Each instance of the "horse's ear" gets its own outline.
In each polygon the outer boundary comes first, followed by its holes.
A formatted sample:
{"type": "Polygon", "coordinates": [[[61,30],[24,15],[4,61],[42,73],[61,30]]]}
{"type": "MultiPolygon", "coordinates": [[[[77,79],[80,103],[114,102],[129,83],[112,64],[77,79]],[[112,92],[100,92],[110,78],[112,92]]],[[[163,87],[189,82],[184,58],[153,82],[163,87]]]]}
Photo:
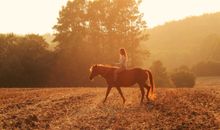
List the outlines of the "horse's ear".
{"type": "Polygon", "coordinates": [[[94,68],[95,68],[99,65],[97,64],[93,65],[90,67],[90,72],[92,72],[94,68]]]}

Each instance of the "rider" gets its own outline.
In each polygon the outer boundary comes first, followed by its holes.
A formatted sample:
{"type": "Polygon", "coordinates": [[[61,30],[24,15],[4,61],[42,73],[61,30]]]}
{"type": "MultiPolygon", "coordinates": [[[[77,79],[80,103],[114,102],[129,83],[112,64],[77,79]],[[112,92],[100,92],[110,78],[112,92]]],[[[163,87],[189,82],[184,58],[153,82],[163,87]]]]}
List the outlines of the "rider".
{"type": "Polygon", "coordinates": [[[118,74],[124,70],[126,70],[127,66],[127,54],[124,48],[121,48],[120,51],[120,56],[119,63],[117,63],[119,66],[119,68],[115,70],[114,75],[114,81],[116,81],[118,76],[118,74]]]}

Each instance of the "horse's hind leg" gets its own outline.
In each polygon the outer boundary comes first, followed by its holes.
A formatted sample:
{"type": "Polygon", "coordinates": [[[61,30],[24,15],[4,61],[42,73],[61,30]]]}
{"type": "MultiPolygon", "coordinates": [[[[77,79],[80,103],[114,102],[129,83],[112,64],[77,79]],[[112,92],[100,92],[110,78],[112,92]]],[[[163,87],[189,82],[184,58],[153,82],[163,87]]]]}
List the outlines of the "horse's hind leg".
{"type": "Polygon", "coordinates": [[[116,87],[116,88],[121,96],[123,100],[123,102],[124,104],[126,100],[125,99],[122,92],[120,87],[116,87]]]}
{"type": "Polygon", "coordinates": [[[143,104],[143,101],[145,93],[144,89],[144,85],[138,85],[140,86],[141,94],[142,95],[141,98],[140,104],[143,104]]]}
{"type": "Polygon", "coordinates": [[[150,86],[149,86],[146,84],[144,84],[144,86],[147,90],[147,94],[146,97],[149,101],[149,98],[150,86]]]}

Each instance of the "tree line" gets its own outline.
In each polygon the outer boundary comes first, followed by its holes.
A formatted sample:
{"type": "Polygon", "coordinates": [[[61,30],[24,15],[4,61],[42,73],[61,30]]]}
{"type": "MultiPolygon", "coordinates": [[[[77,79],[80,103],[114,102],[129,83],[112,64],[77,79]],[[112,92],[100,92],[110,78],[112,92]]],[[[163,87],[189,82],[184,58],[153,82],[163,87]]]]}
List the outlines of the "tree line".
{"type": "Polygon", "coordinates": [[[15,86],[33,86],[46,85],[48,82],[49,74],[52,64],[53,64],[54,56],[53,52],[52,52],[47,49],[48,45],[46,41],[40,36],[35,34],[31,34],[23,36],[20,36],[12,34],[0,34],[0,84],[2,87],[15,86]]]}
{"type": "Polygon", "coordinates": [[[146,40],[148,35],[145,33],[147,28],[146,23],[143,19],[143,14],[139,11],[138,7],[141,1],[131,0],[98,0],[94,1],[86,0],[74,0],[72,1],[68,1],[66,5],[62,7],[61,12],[60,10],[57,24],[53,27],[55,31],[54,35],[55,37],[54,42],[59,42],[54,51],[50,51],[48,48],[49,44],[39,35],[33,34],[22,36],[11,34],[1,34],[0,39],[0,85],[3,86],[74,86],[101,85],[103,82],[99,80],[93,84],[88,80],[89,68],[92,64],[101,63],[114,65],[114,63],[118,61],[118,54],[119,48],[124,48],[127,50],[129,57],[129,67],[140,66],[149,53],[148,51],[139,47],[141,41],[146,40]]]}

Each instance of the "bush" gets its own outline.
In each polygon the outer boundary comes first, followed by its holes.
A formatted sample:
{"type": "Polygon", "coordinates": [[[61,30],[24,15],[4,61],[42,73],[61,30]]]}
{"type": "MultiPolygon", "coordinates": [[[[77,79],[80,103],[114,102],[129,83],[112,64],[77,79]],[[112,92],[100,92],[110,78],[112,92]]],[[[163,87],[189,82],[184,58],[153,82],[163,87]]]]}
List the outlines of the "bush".
{"type": "Polygon", "coordinates": [[[177,70],[171,75],[171,79],[176,87],[193,87],[195,84],[196,78],[194,74],[193,72],[192,74],[192,72],[188,70],[184,70],[180,69],[181,70],[177,70]]]}

